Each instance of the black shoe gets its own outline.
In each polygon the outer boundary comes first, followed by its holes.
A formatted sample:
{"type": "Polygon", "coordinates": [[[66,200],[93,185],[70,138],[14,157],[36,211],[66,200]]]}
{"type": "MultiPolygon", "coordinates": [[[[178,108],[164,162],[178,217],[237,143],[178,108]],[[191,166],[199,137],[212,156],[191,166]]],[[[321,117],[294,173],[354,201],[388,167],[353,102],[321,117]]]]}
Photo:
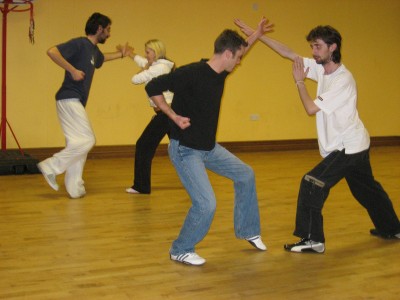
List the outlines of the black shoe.
{"type": "Polygon", "coordinates": [[[392,234],[382,233],[380,232],[376,229],[371,229],[370,232],[371,235],[379,237],[385,239],[400,239],[400,232],[396,234],[392,234]]]}
{"type": "Polygon", "coordinates": [[[284,247],[285,250],[292,252],[302,253],[303,252],[320,253],[324,253],[325,249],[325,247],[324,243],[318,242],[313,241],[309,239],[303,238],[298,243],[292,244],[285,244],[284,247]]]}

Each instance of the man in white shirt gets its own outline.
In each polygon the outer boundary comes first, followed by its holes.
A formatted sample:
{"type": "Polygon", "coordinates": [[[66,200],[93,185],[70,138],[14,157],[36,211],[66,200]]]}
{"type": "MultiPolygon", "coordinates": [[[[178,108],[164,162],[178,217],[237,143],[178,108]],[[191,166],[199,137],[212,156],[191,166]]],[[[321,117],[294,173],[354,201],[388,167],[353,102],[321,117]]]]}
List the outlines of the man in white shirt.
{"type": "MultiPolygon", "coordinates": [[[[400,239],[400,222],[395,212],[391,201],[381,185],[374,179],[369,158],[370,137],[359,116],[356,106],[357,102],[357,93],[356,84],[352,75],[341,62],[341,34],[331,26],[318,26],[310,31],[307,38],[312,50],[313,59],[299,57],[296,53],[285,45],[264,35],[259,39],[273,50],[282,56],[293,61],[293,75],[301,101],[308,115],[316,115],[316,119],[319,147],[323,160],[303,177],[299,192],[294,236],[300,237],[300,241],[296,243],[283,245],[285,250],[293,252],[306,252],[323,253],[325,249],[325,240],[323,225],[322,209],[332,187],[336,185],[341,179],[345,178],[354,197],[367,211],[375,227],[369,231],[373,235],[388,239],[400,239]],[[316,100],[310,97],[304,81],[307,77],[319,83],[316,100]]],[[[246,35],[250,34],[254,31],[239,19],[234,21],[246,35]]]]}

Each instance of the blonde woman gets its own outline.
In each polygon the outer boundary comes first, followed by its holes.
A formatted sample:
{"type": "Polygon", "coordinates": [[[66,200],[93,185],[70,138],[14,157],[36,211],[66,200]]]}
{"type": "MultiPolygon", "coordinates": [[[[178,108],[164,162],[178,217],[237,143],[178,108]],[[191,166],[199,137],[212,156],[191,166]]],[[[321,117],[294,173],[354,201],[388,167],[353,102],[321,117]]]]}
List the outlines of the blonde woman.
{"type": "MultiPolygon", "coordinates": [[[[133,185],[125,190],[131,194],[151,194],[151,166],[153,157],[158,146],[161,141],[169,131],[168,117],[149,99],[150,106],[154,109],[155,114],[139,138],[136,143],[134,175],[133,185]]],[[[138,55],[131,51],[130,56],[141,69],[141,71],[132,77],[132,84],[146,84],[154,78],[164,74],[170,73],[174,67],[174,63],[166,58],[166,50],[165,45],[159,40],[153,39],[145,42],[145,57],[138,55]]],[[[173,94],[167,90],[164,95],[169,104],[172,102],[173,94]]]]}

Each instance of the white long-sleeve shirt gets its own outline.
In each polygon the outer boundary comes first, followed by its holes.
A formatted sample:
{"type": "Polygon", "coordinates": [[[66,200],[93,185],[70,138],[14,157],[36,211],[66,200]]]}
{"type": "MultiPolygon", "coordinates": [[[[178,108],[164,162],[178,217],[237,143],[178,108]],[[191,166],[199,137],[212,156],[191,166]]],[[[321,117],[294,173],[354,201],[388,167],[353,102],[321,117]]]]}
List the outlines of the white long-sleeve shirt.
{"type": "MultiPolygon", "coordinates": [[[[161,75],[170,73],[174,66],[174,63],[166,59],[158,59],[157,61],[153,62],[151,66],[147,69],[140,72],[132,77],[132,84],[146,84],[152,80],[152,79],[161,75]]],[[[139,67],[143,68],[147,65],[148,61],[147,59],[139,55],[135,55],[133,59],[139,67]]],[[[163,94],[167,103],[170,104],[173,98],[173,93],[169,91],[165,91],[163,94]]],[[[153,102],[149,97],[150,106],[155,107],[157,106],[153,102]]]]}

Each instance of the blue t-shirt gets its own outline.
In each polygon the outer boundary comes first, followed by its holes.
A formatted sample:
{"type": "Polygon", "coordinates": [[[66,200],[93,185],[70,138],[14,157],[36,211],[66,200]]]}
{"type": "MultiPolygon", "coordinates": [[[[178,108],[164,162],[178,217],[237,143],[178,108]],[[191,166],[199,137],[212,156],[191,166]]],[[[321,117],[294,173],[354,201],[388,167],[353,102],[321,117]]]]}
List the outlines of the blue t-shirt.
{"type": "Polygon", "coordinates": [[[66,60],[77,69],[82,71],[86,74],[84,80],[80,81],[75,81],[67,70],[65,74],[64,80],[61,87],[56,94],[56,100],[59,100],[71,98],[78,98],[85,108],[87,101],[94,73],[95,69],[101,67],[104,61],[104,56],[98,47],[91,42],[87,37],[79,37],[79,38],[75,38],[63,44],[57,45],[57,48],[66,60]]]}

